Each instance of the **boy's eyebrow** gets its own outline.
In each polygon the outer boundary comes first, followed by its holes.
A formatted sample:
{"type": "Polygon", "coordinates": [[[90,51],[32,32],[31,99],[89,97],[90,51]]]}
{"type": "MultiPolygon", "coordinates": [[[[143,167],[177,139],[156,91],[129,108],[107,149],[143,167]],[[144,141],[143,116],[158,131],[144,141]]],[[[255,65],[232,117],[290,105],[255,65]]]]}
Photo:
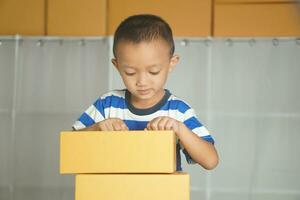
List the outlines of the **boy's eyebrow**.
{"type": "Polygon", "coordinates": [[[129,68],[134,68],[134,67],[129,65],[123,64],[124,67],[129,68]]]}
{"type": "MultiPolygon", "coordinates": [[[[146,67],[147,68],[158,67],[161,65],[157,64],[153,64],[146,67]]],[[[126,65],[128,64],[124,64],[122,65],[126,68],[136,68],[134,66],[126,65]]]]}
{"type": "Polygon", "coordinates": [[[150,65],[146,68],[158,67],[160,65],[158,64],[152,64],[154,65],[150,65]]]}
{"type": "Polygon", "coordinates": [[[158,64],[152,64],[154,65],[150,65],[145,68],[149,70],[153,68],[155,69],[159,68],[160,65],[158,64]]]}

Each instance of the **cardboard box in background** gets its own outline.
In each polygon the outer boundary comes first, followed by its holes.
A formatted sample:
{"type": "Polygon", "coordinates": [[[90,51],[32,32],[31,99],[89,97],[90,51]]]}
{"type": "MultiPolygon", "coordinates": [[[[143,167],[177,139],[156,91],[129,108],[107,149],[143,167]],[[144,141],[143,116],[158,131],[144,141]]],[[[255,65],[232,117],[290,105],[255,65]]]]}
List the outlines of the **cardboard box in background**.
{"type": "Polygon", "coordinates": [[[47,35],[54,36],[106,36],[106,28],[107,24],[106,20],[107,10],[106,0],[93,0],[89,1],[81,0],[51,0],[47,2],[47,19],[46,23],[47,29],[47,35]]]}
{"type": "Polygon", "coordinates": [[[76,175],[75,196],[75,200],[101,200],[99,199],[108,200],[180,200],[189,200],[189,174],[177,172],[172,174],[94,174],[76,175]]]}
{"type": "Polygon", "coordinates": [[[0,0],[0,35],[14,35],[18,34],[22,35],[35,36],[45,35],[45,5],[46,1],[42,0],[28,0],[24,1],[12,0],[0,0]]]}
{"type": "Polygon", "coordinates": [[[200,0],[182,0],[178,1],[170,0],[157,1],[145,0],[109,0],[107,9],[108,18],[107,29],[108,35],[113,35],[117,27],[123,20],[129,16],[136,14],[149,13],[154,14],[160,16],[165,20],[166,20],[171,27],[173,32],[173,35],[179,37],[207,37],[212,35],[211,29],[212,23],[212,0],[198,1],[200,0]]]}
{"type": "Polygon", "coordinates": [[[300,6],[295,3],[243,3],[241,4],[218,4],[215,6],[214,29],[214,36],[219,37],[258,37],[283,37],[300,36],[300,6]]]}
{"type": "Polygon", "coordinates": [[[97,132],[62,132],[60,140],[60,173],[73,173],[77,174],[86,173],[172,173],[176,171],[176,139],[175,134],[171,131],[114,131],[112,132],[101,131],[97,132]]]}

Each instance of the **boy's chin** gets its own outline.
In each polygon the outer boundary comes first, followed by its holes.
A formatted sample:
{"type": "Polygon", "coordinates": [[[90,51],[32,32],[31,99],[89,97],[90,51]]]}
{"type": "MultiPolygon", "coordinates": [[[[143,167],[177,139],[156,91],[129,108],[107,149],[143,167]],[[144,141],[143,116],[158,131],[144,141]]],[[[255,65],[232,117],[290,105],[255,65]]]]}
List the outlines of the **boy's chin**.
{"type": "Polygon", "coordinates": [[[143,95],[139,94],[135,94],[134,96],[136,99],[143,100],[148,100],[152,99],[152,95],[150,94],[143,95]]]}
{"type": "Polygon", "coordinates": [[[134,98],[137,100],[146,102],[147,101],[152,101],[155,96],[152,92],[150,92],[146,94],[141,94],[137,93],[133,94],[134,98]]]}
{"type": "Polygon", "coordinates": [[[146,92],[142,92],[136,91],[133,93],[131,94],[137,99],[146,101],[144,100],[153,100],[153,98],[156,98],[158,94],[157,92],[153,90],[150,90],[146,92]]]}

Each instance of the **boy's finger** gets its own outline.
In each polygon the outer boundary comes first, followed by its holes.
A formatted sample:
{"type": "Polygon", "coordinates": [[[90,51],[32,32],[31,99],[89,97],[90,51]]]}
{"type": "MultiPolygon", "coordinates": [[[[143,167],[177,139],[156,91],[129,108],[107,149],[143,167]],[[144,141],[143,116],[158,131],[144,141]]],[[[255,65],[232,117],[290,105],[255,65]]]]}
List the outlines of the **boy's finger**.
{"type": "Polygon", "coordinates": [[[154,122],[150,121],[147,125],[147,130],[153,130],[151,126],[151,124],[154,122]]]}
{"type": "Polygon", "coordinates": [[[161,118],[158,122],[158,126],[159,130],[165,130],[166,128],[166,123],[168,122],[168,118],[164,117],[166,118],[161,118]]]}
{"type": "Polygon", "coordinates": [[[114,124],[113,122],[113,127],[114,131],[120,131],[122,129],[120,125],[116,122],[114,124]]]}
{"type": "Polygon", "coordinates": [[[122,121],[120,124],[122,130],[127,131],[128,129],[127,125],[122,121]]]}
{"type": "Polygon", "coordinates": [[[106,131],[106,128],[105,124],[101,123],[99,123],[100,132],[101,131],[106,131]]]}
{"type": "Polygon", "coordinates": [[[103,125],[103,131],[110,131],[111,130],[108,125],[107,123],[103,123],[102,127],[103,125]]]}
{"type": "Polygon", "coordinates": [[[166,130],[172,130],[173,126],[173,122],[170,120],[168,120],[165,126],[166,130]]]}
{"type": "Polygon", "coordinates": [[[129,129],[128,128],[124,121],[120,119],[118,119],[118,125],[119,125],[121,130],[125,131],[129,129]]]}
{"type": "Polygon", "coordinates": [[[150,124],[151,129],[154,130],[159,130],[158,126],[158,122],[162,119],[159,117],[154,119],[153,119],[150,124]]]}
{"type": "Polygon", "coordinates": [[[113,126],[111,122],[107,122],[109,123],[105,123],[106,127],[107,127],[107,131],[114,131],[114,130],[113,126]]]}
{"type": "Polygon", "coordinates": [[[149,123],[149,126],[150,130],[156,130],[156,125],[154,121],[153,121],[149,123]]]}

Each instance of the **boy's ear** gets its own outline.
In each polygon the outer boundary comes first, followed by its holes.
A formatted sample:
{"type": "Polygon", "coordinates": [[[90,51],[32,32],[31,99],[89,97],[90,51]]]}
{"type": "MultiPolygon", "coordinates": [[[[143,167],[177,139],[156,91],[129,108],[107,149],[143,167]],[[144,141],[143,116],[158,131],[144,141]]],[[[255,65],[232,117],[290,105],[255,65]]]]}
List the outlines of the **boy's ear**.
{"type": "Polygon", "coordinates": [[[170,62],[169,71],[170,72],[173,70],[179,61],[179,55],[173,55],[171,58],[170,62]]]}
{"type": "Polygon", "coordinates": [[[112,64],[116,67],[117,70],[120,70],[118,68],[118,64],[116,58],[112,58],[114,59],[111,59],[112,64]]]}

